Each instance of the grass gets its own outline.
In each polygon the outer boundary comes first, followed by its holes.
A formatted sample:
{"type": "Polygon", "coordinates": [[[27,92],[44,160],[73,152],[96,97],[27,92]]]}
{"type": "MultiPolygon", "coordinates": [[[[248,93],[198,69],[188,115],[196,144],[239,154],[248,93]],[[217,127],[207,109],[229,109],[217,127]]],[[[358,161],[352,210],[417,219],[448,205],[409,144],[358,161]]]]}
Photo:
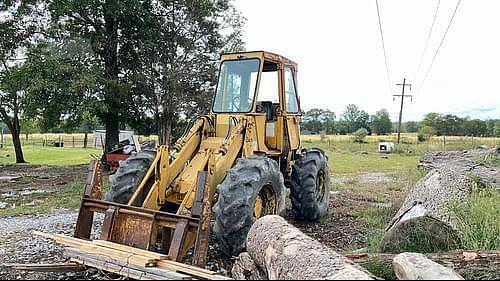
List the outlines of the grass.
{"type": "MultiPolygon", "coordinates": [[[[79,148],[60,148],[50,147],[26,146],[23,149],[25,159],[29,164],[42,165],[52,165],[65,166],[87,164],[92,159],[91,154],[98,154],[102,153],[102,149],[87,148],[89,149],[79,148]]],[[[0,165],[15,164],[15,153],[13,147],[7,147],[0,150],[0,165]]]]}
{"type": "Polygon", "coordinates": [[[468,201],[464,202],[451,204],[450,209],[456,219],[457,224],[462,240],[463,247],[467,249],[492,250],[500,250],[500,210],[499,206],[500,198],[500,192],[492,188],[475,189],[468,201]]]}
{"type": "Polygon", "coordinates": [[[382,239],[385,233],[385,229],[392,217],[396,210],[392,208],[384,208],[370,207],[368,208],[362,209],[352,214],[353,216],[361,218],[368,226],[368,233],[367,237],[368,251],[372,253],[379,252],[379,246],[382,239]]]}
{"type": "Polygon", "coordinates": [[[69,186],[61,188],[62,189],[51,192],[21,196],[15,199],[16,208],[0,209],[0,217],[6,217],[24,215],[29,215],[47,213],[52,209],[65,208],[78,208],[83,191],[83,183],[79,182],[75,182],[69,186]]]}

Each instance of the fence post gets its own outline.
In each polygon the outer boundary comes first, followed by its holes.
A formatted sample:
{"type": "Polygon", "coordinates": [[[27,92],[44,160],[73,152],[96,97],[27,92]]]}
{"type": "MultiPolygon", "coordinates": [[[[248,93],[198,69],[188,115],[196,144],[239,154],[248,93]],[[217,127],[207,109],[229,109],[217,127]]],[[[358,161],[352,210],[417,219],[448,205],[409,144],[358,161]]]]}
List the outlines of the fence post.
{"type": "Polygon", "coordinates": [[[3,148],[4,146],[4,128],[2,127],[0,131],[0,148],[3,148]]]}

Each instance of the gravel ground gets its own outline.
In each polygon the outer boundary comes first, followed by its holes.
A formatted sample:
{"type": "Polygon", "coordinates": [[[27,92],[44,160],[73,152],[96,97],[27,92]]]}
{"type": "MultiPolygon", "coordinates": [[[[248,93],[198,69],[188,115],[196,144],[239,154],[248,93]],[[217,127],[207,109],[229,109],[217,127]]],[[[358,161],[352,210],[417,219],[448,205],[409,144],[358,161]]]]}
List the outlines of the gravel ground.
{"type": "MultiPolygon", "coordinates": [[[[74,210],[58,209],[60,210],[54,210],[50,213],[37,216],[29,216],[6,218],[0,218],[0,264],[18,263],[22,264],[35,263],[59,263],[66,262],[68,259],[64,257],[62,248],[49,239],[34,236],[32,232],[36,230],[48,233],[52,233],[72,235],[78,212],[74,210]]],[[[91,269],[83,272],[55,273],[38,273],[19,271],[12,271],[0,268],[0,280],[19,279],[39,280],[50,279],[56,280],[87,279],[102,279],[106,277],[96,270],[91,269]]],[[[100,227],[102,220],[102,216],[96,215],[93,230],[96,231],[100,227]]]]}

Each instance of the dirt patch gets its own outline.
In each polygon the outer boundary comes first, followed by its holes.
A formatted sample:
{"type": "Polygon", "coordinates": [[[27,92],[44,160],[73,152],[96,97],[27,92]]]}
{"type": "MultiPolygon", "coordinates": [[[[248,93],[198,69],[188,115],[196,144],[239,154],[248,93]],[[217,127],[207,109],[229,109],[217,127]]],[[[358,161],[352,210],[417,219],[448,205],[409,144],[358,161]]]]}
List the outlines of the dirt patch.
{"type": "Polygon", "coordinates": [[[54,189],[60,186],[68,184],[80,179],[85,179],[87,165],[71,166],[66,167],[60,166],[51,166],[29,165],[16,166],[12,165],[0,165],[0,178],[5,179],[0,181],[0,193],[16,192],[32,190],[47,190],[54,189]]]}

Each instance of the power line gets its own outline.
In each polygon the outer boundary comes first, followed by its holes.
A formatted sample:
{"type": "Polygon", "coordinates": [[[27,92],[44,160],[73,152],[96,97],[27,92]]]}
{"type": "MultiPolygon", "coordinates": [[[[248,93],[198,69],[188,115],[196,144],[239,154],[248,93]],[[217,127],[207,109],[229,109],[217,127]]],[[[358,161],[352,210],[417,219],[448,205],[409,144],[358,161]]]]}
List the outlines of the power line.
{"type": "Polygon", "coordinates": [[[459,0],[457,3],[456,7],[451,18],[439,45],[428,69],[419,87],[417,92],[420,92],[430,72],[438,54],[441,47],[452,24],[457,11],[461,2],[461,0],[459,0]]]}
{"type": "Polygon", "coordinates": [[[388,81],[389,89],[391,89],[391,81],[389,69],[388,62],[385,45],[384,39],[382,26],[381,21],[380,12],[378,2],[378,0],[375,0],[376,4],[377,12],[379,27],[380,34],[383,51],[385,62],[386,69],[388,81]]]}
{"type": "Polygon", "coordinates": [[[416,80],[416,77],[419,72],[420,71],[423,60],[424,57],[428,47],[428,44],[430,40],[437,16],[441,0],[438,0],[438,2],[435,11],[431,26],[429,32],[428,36],[425,43],[423,51],[421,55],[417,70],[415,74],[415,79],[413,80],[416,80]]]}

